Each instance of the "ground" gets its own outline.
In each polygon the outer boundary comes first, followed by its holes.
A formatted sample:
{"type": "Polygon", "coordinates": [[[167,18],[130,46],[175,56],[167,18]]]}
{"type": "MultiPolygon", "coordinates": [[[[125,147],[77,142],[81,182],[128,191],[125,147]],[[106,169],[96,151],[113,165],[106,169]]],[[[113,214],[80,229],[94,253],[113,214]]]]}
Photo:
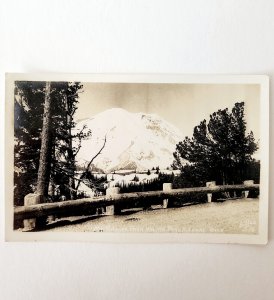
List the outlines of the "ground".
{"type": "Polygon", "coordinates": [[[124,211],[122,215],[109,216],[77,217],[73,217],[55,221],[54,223],[50,225],[48,230],[52,231],[89,232],[166,232],[219,233],[255,234],[258,233],[258,225],[259,199],[248,198],[248,199],[229,200],[224,202],[217,202],[194,205],[177,208],[160,209],[156,207],[151,210],[146,210],[124,211]]]}

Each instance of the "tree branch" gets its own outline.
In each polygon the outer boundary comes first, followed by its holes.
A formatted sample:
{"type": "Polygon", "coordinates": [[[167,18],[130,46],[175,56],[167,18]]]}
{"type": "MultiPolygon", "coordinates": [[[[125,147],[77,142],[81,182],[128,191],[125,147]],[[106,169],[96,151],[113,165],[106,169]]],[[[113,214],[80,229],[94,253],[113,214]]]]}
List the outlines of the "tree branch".
{"type": "Polygon", "coordinates": [[[92,157],[92,158],[88,164],[85,170],[82,174],[78,180],[78,184],[77,185],[76,190],[78,190],[80,183],[85,176],[86,176],[93,161],[100,155],[106,144],[106,136],[105,134],[104,142],[101,148],[97,153],[96,155],[92,157]]]}
{"type": "Polygon", "coordinates": [[[100,155],[106,144],[106,136],[105,134],[104,142],[101,148],[95,156],[91,159],[86,168],[86,171],[88,171],[90,167],[90,166],[95,159],[96,158],[100,155]]]}

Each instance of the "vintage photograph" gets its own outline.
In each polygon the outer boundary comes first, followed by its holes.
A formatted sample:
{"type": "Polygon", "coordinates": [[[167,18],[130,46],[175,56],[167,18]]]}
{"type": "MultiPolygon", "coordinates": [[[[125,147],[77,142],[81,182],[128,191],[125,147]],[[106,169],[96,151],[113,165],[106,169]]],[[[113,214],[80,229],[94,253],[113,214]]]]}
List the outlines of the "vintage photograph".
{"type": "Polygon", "coordinates": [[[242,77],[199,78],[195,81],[181,78],[164,80],[133,78],[113,80],[81,77],[68,79],[45,78],[11,75],[7,77],[7,113],[12,112],[7,118],[7,175],[11,185],[6,199],[7,229],[11,240],[29,240],[33,233],[36,240],[69,233],[89,233],[92,240],[92,234],[123,233],[130,234],[133,241],[135,233],[152,234],[172,234],[178,237],[186,235],[191,242],[193,236],[196,241],[213,241],[267,243],[268,171],[268,119],[267,78],[258,76],[242,77]]]}

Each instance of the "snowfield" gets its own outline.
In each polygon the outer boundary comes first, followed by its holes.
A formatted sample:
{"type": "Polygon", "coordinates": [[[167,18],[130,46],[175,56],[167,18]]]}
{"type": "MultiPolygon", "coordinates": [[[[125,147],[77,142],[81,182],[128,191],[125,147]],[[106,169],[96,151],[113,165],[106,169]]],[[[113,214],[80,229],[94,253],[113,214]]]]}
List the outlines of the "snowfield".
{"type": "MultiPolygon", "coordinates": [[[[95,172],[93,174],[95,178],[99,178],[105,176],[107,177],[107,181],[105,185],[106,189],[108,187],[113,187],[117,185],[117,183],[120,187],[122,185],[135,184],[146,183],[151,180],[159,178],[158,177],[158,175],[155,170],[151,170],[149,175],[148,176],[147,171],[144,171],[139,173],[135,173],[135,170],[119,170],[114,173],[111,173],[107,174],[95,172]],[[138,182],[134,182],[134,178],[136,175],[138,178],[138,182]]],[[[80,185],[78,191],[80,192],[84,192],[84,194],[88,197],[93,197],[94,195],[94,190],[93,190],[83,183],[80,183],[80,185]]],[[[180,170],[168,170],[160,169],[159,172],[163,174],[166,174],[171,175],[172,173],[176,176],[180,174],[180,170]]],[[[81,173],[75,175],[77,176],[75,177],[79,178],[81,173]]]]}
{"type": "Polygon", "coordinates": [[[82,166],[86,165],[99,150],[103,144],[104,138],[106,135],[106,145],[101,154],[95,159],[94,163],[95,167],[100,169],[107,173],[109,173],[114,170],[126,169],[145,170],[155,167],[165,168],[170,166],[173,161],[173,153],[178,142],[183,140],[183,136],[178,128],[154,114],[132,113],[120,108],[112,108],[96,115],[88,119],[77,122],[76,131],[79,131],[85,126],[92,131],[92,136],[87,139],[82,141],[82,146],[77,156],[77,163],[82,166]]]}

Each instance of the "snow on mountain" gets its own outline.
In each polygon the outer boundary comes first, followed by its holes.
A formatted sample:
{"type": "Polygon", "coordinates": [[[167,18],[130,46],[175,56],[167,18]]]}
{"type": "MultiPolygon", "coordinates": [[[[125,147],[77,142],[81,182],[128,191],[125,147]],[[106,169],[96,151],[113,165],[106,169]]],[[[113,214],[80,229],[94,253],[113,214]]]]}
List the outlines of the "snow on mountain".
{"type": "Polygon", "coordinates": [[[85,124],[92,132],[92,136],[87,139],[82,141],[82,146],[76,158],[79,165],[86,165],[99,150],[102,146],[106,135],[106,144],[100,155],[95,159],[93,163],[95,167],[107,172],[115,170],[128,169],[146,170],[158,166],[162,168],[170,166],[173,160],[173,154],[177,143],[183,139],[181,132],[176,127],[154,114],[132,113],[120,108],[113,108],[102,112],[88,119],[80,121],[76,127],[76,131],[81,130],[85,124]]]}

